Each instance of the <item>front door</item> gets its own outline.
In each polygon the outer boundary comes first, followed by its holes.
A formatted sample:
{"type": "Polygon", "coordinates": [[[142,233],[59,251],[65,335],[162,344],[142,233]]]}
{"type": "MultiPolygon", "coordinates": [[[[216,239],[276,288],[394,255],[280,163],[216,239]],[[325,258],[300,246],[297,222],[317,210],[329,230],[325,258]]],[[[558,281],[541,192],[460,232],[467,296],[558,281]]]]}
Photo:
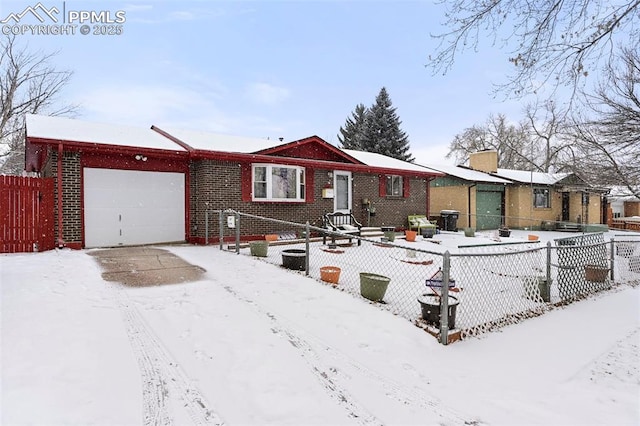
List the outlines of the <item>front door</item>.
{"type": "Polygon", "coordinates": [[[350,172],[342,171],[334,171],[334,211],[337,212],[349,213],[351,211],[352,201],[351,174],[350,172]]]}

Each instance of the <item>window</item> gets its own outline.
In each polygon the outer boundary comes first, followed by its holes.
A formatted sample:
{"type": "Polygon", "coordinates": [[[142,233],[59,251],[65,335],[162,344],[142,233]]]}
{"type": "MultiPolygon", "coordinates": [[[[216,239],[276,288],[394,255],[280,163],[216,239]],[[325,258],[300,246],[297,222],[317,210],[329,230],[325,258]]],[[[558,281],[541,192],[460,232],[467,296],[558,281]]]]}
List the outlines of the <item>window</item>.
{"type": "Polygon", "coordinates": [[[392,175],[388,175],[386,178],[386,196],[403,196],[403,180],[402,176],[392,175]]]}
{"type": "Polygon", "coordinates": [[[304,168],[291,166],[277,165],[253,165],[253,200],[276,201],[304,201],[305,197],[305,172],[304,168]]]}
{"type": "Polygon", "coordinates": [[[533,193],[533,202],[534,208],[550,208],[551,206],[550,193],[549,189],[545,188],[534,188],[533,193]]]}

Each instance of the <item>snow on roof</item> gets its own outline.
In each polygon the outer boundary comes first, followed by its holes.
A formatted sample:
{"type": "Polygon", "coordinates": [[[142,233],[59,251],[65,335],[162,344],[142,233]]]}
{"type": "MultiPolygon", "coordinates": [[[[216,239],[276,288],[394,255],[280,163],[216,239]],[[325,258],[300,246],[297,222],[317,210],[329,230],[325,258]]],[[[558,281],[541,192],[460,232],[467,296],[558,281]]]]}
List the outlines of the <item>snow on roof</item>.
{"type": "Polygon", "coordinates": [[[494,175],[497,176],[514,181],[522,183],[528,183],[544,185],[553,185],[570,175],[570,173],[546,173],[526,171],[521,170],[501,169],[499,168],[494,175]]]}
{"type": "Polygon", "coordinates": [[[359,161],[369,166],[376,167],[418,172],[423,173],[436,172],[438,171],[413,163],[411,163],[376,153],[346,149],[342,149],[342,151],[359,161]]]}
{"type": "Polygon", "coordinates": [[[185,151],[182,147],[151,129],[90,122],[60,117],[26,114],[26,129],[28,137],[87,143],[97,143],[101,144],[153,149],[176,151],[185,151]]]}
{"type": "Polygon", "coordinates": [[[630,190],[626,187],[622,186],[613,186],[610,190],[608,197],[611,200],[623,201],[640,202],[639,198],[634,196],[630,190]]]}
{"type": "Polygon", "coordinates": [[[469,181],[478,182],[491,183],[508,184],[512,182],[486,173],[464,167],[449,165],[436,165],[438,166],[428,165],[429,168],[446,174],[452,176],[469,181]]]}
{"type": "Polygon", "coordinates": [[[200,131],[166,127],[160,125],[156,127],[197,150],[226,152],[247,153],[252,153],[283,144],[283,142],[267,139],[246,137],[200,131]]]}

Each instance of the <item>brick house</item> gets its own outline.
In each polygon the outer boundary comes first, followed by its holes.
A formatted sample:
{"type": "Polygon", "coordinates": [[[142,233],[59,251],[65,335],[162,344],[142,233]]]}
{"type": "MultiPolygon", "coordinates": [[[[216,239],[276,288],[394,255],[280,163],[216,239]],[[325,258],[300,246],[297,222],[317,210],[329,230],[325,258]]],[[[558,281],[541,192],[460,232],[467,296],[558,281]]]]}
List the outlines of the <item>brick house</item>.
{"type": "Polygon", "coordinates": [[[470,154],[469,167],[459,166],[446,168],[430,166],[448,175],[431,182],[431,210],[436,214],[442,209],[455,209],[460,211],[459,227],[472,227],[478,229],[496,229],[502,224],[515,228],[531,228],[566,229],[579,227],[585,224],[603,224],[602,199],[607,190],[591,187],[573,173],[546,173],[498,168],[498,155],[496,151],[490,150],[470,154]]]}
{"type": "Polygon", "coordinates": [[[430,205],[432,213],[432,219],[437,219],[440,211],[445,210],[454,210],[459,212],[457,223],[458,228],[472,227],[479,230],[488,229],[496,229],[502,226],[506,210],[505,201],[506,188],[511,181],[465,167],[455,166],[431,166],[446,175],[431,181],[431,190],[430,205]]]}
{"type": "Polygon", "coordinates": [[[632,193],[627,187],[614,186],[606,197],[607,223],[609,227],[619,229],[640,230],[640,198],[632,193]]]}
{"type": "MultiPolygon", "coordinates": [[[[148,129],[93,123],[56,117],[29,115],[26,119],[26,171],[55,179],[55,230],[58,245],[76,248],[147,244],[182,241],[201,244],[205,241],[204,221],[206,210],[232,209],[247,213],[320,226],[322,214],[334,211],[351,211],[364,225],[403,227],[409,214],[429,214],[429,181],[442,174],[430,169],[377,154],[340,149],[315,136],[285,143],[265,139],[247,138],[152,126],[148,129]],[[376,215],[368,215],[375,208],[376,215]]],[[[243,226],[242,239],[259,238],[270,230],[257,225],[252,227],[243,226]]]]}

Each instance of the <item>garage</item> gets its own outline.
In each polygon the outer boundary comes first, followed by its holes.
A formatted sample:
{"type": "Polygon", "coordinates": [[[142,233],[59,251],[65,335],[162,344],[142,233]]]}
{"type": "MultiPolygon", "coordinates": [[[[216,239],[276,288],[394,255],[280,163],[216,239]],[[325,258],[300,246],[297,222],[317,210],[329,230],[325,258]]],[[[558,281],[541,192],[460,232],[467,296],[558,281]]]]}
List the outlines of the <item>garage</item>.
{"type": "Polygon", "coordinates": [[[108,247],[185,241],[185,173],[93,168],[84,167],[83,171],[84,223],[85,247],[108,247]]]}

